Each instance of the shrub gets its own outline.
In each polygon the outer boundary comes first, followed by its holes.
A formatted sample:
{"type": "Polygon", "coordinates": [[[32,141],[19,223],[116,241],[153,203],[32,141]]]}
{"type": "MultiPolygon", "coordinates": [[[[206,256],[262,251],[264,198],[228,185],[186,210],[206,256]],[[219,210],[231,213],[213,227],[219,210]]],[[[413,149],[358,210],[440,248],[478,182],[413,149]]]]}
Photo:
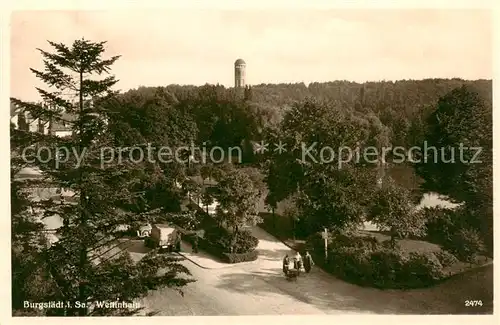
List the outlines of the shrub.
{"type": "Polygon", "coordinates": [[[355,283],[363,283],[366,278],[371,278],[371,269],[370,256],[368,251],[361,248],[347,247],[343,247],[329,253],[327,263],[331,272],[342,278],[355,283]]]}
{"type": "MultiPolygon", "coordinates": [[[[234,248],[233,253],[238,253],[240,254],[254,251],[257,246],[259,242],[259,240],[255,237],[249,232],[249,231],[245,230],[239,232],[237,238],[236,242],[234,243],[233,250],[234,248]]],[[[230,240],[232,241],[235,235],[231,235],[230,240]]]]}
{"type": "Polygon", "coordinates": [[[484,243],[480,236],[479,232],[475,230],[471,229],[460,229],[452,238],[450,242],[446,244],[444,248],[449,251],[459,259],[468,262],[472,262],[477,255],[484,251],[484,243]]]}
{"type": "Polygon", "coordinates": [[[442,250],[440,251],[434,253],[434,254],[437,258],[443,267],[448,267],[458,262],[458,259],[452,254],[447,251],[442,250]]]}
{"type": "Polygon", "coordinates": [[[212,227],[207,229],[206,230],[204,239],[214,245],[219,246],[222,248],[225,248],[229,246],[229,243],[228,243],[230,235],[229,235],[228,231],[223,228],[219,227],[212,227]]]}
{"type": "MultiPolygon", "coordinates": [[[[253,261],[257,259],[258,253],[255,249],[258,244],[258,239],[252,235],[249,231],[244,230],[239,232],[233,247],[234,247],[232,254],[231,251],[231,245],[234,239],[234,235],[228,232],[226,229],[218,227],[213,227],[206,230],[204,238],[199,238],[198,243],[198,247],[210,254],[215,256],[228,263],[238,263],[248,261],[253,261]]],[[[184,238],[193,245],[194,236],[185,236],[184,238]]]]}
{"type": "Polygon", "coordinates": [[[328,263],[324,263],[324,256],[325,252],[324,247],[324,240],[321,233],[316,233],[311,235],[307,238],[306,247],[314,256],[315,260],[321,264],[324,268],[329,270],[333,268],[339,263],[343,265],[341,260],[337,262],[332,259],[338,258],[356,251],[358,255],[367,256],[371,251],[376,250],[380,246],[378,241],[375,237],[367,236],[351,236],[341,233],[334,234],[328,241],[328,252],[329,250],[328,259],[329,259],[328,263]]]}
{"type": "Polygon", "coordinates": [[[426,220],[426,226],[427,240],[440,245],[449,245],[453,240],[456,233],[466,225],[467,213],[463,206],[453,210],[436,207],[432,208],[424,208],[423,212],[426,220]]]}
{"type": "Polygon", "coordinates": [[[255,261],[258,257],[258,252],[255,250],[253,250],[248,252],[239,254],[237,253],[223,253],[226,262],[231,264],[244,262],[255,261]]]}
{"type": "Polygon", "coordinates": [[[409,259],[405,266],[405,274],[408,280],[408,282],[412,287],[421,286],[425,286],[433,283],[445,277],[442,266],[437,257],[431,252],[427,252],[421,253],[411,252],[409,255],[409,259]]]}
{"type": "Polygon", "coordinates": [[[206,231],[205,235],[205,239],[209,242],[216,246],[220,247],[224,252],[231,253],[231,247],[233,247],[232,253],[246,253],[255,250],[258,244],[258,239],[252,235],[249,231],[246,230],[240,231],[236,237],[233,233],[229,233],[226,229],[218,227],[213,227],[206,231]]]}
{"type": "Polygon", "coordinates": [[[324,269],[345,280],[356,284],[372,286],[384,289],[391,288],[395,289],[423,287],[433,284],[444,277],[443,268],[438,258],[433,253],[412,253],[408,254],[398,248],[394,249],[389,248],[391,243],[380,244],[375,237],[356,236],[350,237],[343,235],[335,235],[330,244],[327,261],[323,262],[323,258],[317,253],[324,253],[323,246],[323,240],[320,235],[313,235],[308,238],[308,247],[313,246],[315,258],[324,269]]]}
{"type": "Polygon", "coordinates": [[[407,257],[402,251],[398,250],[381,249],[371,253],[370,256],[371,272],[370,283],[379,288],[397,288],[404,287],[404,277],[403,272],[405,265],[407,262],[407,257]]]}
{"type": "MultiPolygon", "coordinates": [[[[223,258],[224,258],[223,251],[224,253],[223,247],[220,246],[209,241],[205,238],[198,238],[198,248],[203,250],[208,253],[216,257],[223,258]]],[[[190,235],[188,236],[184,236],[183,239],[187,241],[192,245],[193,245],[195,235],[190,235]]]]}
{"type": "Polygon", "coordinates": [[[307,237],[306,242],[306,249],[313,253],[317,255],[323,255],[325,250],[324,249],[324,240],[321,234],[322,233],[315,233],[307,237]]]}
{"type": "MultiPolygon", "coordinates": [[[[450,241],[457,227],[453,223],[453,221],[448,217],[450,216],[440,212],[439,217],[433,215],[432,219],[428,220],[426,224],[427,239],[431,242],[438,244],[444,244],[450,241]]],[[[429,213],[438,212],[436,211],[429,210],[428,214],[429,213]]]]}

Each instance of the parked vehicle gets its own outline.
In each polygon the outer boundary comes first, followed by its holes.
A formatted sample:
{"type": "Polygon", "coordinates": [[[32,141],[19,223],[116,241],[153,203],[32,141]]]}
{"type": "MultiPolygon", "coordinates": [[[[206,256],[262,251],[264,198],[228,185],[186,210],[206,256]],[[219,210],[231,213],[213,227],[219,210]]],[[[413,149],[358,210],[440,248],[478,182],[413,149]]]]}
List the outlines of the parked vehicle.
{"type": "Polygon", "coordinates": [[[140,238],[145,238],[150,236],[151,234],[152,226],[149,224],[144,224],[146,225],[142,225],[137,231],[137,236],[140,238]]]}
{"type": "Polygon", "coordinates": [[[160,249],[170,251],[168,252],[178,251],[179,247],[178,243],[180,239],[180,232],[176,228],[171,225],[167,224],[154,224],[151,229],[150,236],[146,238],[146,245],[154,248],[159,247],[160,249]]]}

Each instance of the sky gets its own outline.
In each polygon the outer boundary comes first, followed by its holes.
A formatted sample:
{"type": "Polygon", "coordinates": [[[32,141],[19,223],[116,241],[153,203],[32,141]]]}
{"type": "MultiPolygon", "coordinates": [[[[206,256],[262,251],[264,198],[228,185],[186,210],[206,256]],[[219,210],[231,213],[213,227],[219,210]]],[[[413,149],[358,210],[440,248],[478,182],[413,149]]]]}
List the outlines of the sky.
{"type": "Polygon", "coordinates": [[[28,68],[43,69],[40,53],[36,49],[50,50],[47,40],[69,44],[82,37],[94,41],[107,41],[105,56],[122,55],[113,67],[113,73],[120,80],[115,89],[126,90],[143,86],[165,86],[169,84],[189,84],[198,85],[219,83],[229,87],[234,86],[234,61],[239,57],[247,62],[246,79],[248,84],[272,83],[319,82],[338,80],[363,81],[436,78],[492,79],[492,17],[487,10],[457,9],[298,9],[234,10],[182,9],[90,11],[18,11],[11,14],[11,96],[26,100],[36,100],[40,97],[34,87],[41,85],[28,68]]]}

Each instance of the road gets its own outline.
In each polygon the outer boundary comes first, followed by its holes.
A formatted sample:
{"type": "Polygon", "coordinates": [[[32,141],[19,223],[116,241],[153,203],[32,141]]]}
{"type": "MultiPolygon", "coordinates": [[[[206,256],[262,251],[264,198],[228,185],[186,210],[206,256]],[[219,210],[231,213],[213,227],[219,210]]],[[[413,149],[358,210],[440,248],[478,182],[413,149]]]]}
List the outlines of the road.
{"type": "MultiPolygon", "coordinates": [[[[285,279],[281,271],[281,260],[286,253],[293,254],[289,248],[259,228],[253,228],[254,235],[259,239],[259,259],[255,262],[214,269],[203,269],[187,260],[182,262],[191,272],[196,281],[183,288],[184,297],[180,296],[177,291],[167,288],[152,292],[140,302],[149,311],[157,311],[159,315],[187,316],[234,315],[349,314],[487,314],[493,312],[493,265],[457,276],[433,288],[404,291],[382,290],[361,287],[344,282],[317,268],[312,273],[302,277],[296,282],[290,282],[285,279]],[[464,300],[482,300],[483,307],[464,307],[464,300]]],[[[136,241],[129,249],[133,258],[140,259],[146,252],[142,241],[136,241]]],[[[113,250],[110,255],[117,253],[113,250]]]]}
{"type": "Polygon", "coordinates": [[[361,287],[344,282],[317,268],[310,273],[301,277],[295,282],[286,280],[281,271],[281,260],[285,253],[293,253],[289,248],[259,228],[254,228],[253,232],[260,240],[258,248],[261,257],[255,262],[214,269],[204,269],[187,260],[181,262],[190,270],[197,281],[183,288],[184,298],[174,290],[167,288],[153,292],[140,302],[150,311],[156,311],[163,316],[181,316],[196,315],[200,316],[223,315],[231,316],[238,315],[283,315],[300,314],[304,315],[339,314],[468,314],[493,313],[493,267],[490,266],[458,276],[433,288],[403,291],[393,290],[382,290],[361,287]],[[482,300],[484,307],[464,307],[465,299],[482,300]]]}

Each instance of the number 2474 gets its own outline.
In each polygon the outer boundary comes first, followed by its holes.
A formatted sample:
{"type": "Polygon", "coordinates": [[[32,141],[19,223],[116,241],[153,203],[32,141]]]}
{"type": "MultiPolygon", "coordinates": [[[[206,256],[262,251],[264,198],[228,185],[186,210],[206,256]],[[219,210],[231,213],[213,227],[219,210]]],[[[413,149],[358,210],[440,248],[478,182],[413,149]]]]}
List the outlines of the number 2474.
{"type": "Polygon", "coordinates": [[[483,304],[481,300],[465,300],[465,306],[468,307],[476,307],[480,306],[479,307],[483,306],[483,304]]]}

